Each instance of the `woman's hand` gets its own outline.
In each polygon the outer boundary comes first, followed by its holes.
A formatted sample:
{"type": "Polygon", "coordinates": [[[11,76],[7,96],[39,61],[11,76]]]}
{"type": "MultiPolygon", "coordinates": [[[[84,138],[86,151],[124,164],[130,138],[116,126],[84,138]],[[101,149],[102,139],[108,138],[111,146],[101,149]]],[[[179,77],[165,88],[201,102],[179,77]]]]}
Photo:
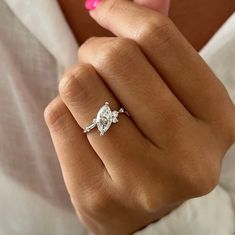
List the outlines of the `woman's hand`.
{"type": "Polygon", "coordinates": [[[103,0],[91,14],[98,23],[118,36],[114,38],[92,38],[79,48],[79,64],[66,73],[59,85],[60,95],[46,109],[45,116],[59,159],[66,184],[78,216],[93,233],[100,235],[128,235],[155,221],[177,205],[190,198],[201,196],[211,191],[217,185],[223,156],[235,138],[235,109],[225,89],[208,67],[167,17],[126,0],[103,0]],[[113,124],[106,134],[101,137],[98,131],[94,130],[86,135],[82,131],[90,123],[99,109],[107,100],[115,111],[121,106],[125,107],[131,117],[120,115],[118,124],[113,124]]]}

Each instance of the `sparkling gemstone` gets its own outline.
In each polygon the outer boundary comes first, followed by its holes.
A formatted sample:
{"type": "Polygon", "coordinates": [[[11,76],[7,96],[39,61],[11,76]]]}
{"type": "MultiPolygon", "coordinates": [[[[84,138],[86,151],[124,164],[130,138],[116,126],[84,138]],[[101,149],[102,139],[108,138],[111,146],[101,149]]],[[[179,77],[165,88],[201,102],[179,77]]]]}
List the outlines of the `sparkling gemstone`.
{"type": "Polygon", "coordinates": [[[108,119],[105,117],[101,117],[100,121],[102,124],[103,125],[107,125],[108,123],[108,119]]]}
{"type": "Polygon", "coordinates": [[[117,116],[118,118],[119,113],[117,111],[113,111],[112,114],[112,119],[113,123],[117,123],[118,121],[117,116]]]}
{"type": "Polygon", "coordinates": [[[112,123],[112,112],[110,108],[106,103],[105,105],[101,107],[101,108],[98,112],[96,119],[97,125],[97,127],[101,135],[103,135],[110,127],[112,123]]]}

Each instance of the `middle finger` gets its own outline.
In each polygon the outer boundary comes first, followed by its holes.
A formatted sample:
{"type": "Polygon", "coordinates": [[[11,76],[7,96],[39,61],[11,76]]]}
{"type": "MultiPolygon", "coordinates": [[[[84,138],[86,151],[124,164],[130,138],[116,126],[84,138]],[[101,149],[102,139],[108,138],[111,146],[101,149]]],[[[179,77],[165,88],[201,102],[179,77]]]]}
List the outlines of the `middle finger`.
{"type": "Polygon", "coordinates": [[[185,106],[196,118],[207,121],[214,121],[220,112],[224,115],[224,111],[221,112],[221,107],[225,110],[225,107],[231,107],[232,103],[228,96],[227,92],[223,85],[216,77],[187,40],[183,36],[169,18],[157,12],[134,3],[129,0],[101,0],[96,9],[90,12],[90,15],[103,27],[107,29],[116,35],[122,37],[127,37],[137,42],[143,52],[160,74],[168,86],[185,106]]]}

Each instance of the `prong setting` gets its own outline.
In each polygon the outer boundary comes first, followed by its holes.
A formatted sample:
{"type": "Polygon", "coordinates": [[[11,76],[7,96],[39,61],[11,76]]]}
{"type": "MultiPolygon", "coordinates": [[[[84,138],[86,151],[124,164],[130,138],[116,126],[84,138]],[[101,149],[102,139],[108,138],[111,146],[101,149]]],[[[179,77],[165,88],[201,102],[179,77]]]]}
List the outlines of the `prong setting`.
{"type": "Polygon", "coordinates": [[[93,119],[92,123],[88,126],[84,128],[83,132],[86,133],[90,132],[90,131],[96,127],[99,131],[100,132],[100,136],[103,136],[108,130],[111,127],[112,123],[118,123],[118,117],[120,113],[125,113],[125,109],[124,108],[120,108],[119,111],[113,110],[115,111],[111,111],[111,109],[109,106],[109,102],[105,102],[105,103],[100,109],[97,114],[96,118],[93,119]]]}

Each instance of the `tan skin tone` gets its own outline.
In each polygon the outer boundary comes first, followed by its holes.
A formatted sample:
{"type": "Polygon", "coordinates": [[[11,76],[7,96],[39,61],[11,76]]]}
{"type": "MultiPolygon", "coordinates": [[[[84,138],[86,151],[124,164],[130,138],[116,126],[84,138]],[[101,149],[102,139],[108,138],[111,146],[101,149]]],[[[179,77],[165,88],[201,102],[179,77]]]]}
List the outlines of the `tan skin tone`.
{"type": "Polygon", "coordinates": [[[233,0],[180,0],[172,0],[172,3],[170,13],[170,17],[180,30],[186,37],[191,44],[198,50],[202,48],[219,28],[228,18],[235,10],[235,1],[233,0]]]}
{"type": "Polygon", "coordinates": [[[160,13],[132,3],[126,0],[103,0],[90,16],[100,25],[113,33],[113,37],[104,37],[103,31],[97,30],[99,37],[94,37],[82,44],[78,52],[79,63],[65,73],[59,85],[59,96],[45,109],[45,117],[61,166],[66,185],[77,214],[88,229],[98,235],[128,235],[159,219],[177,205],[189,199],[207,194],[216,186],[220,173],[222,160],[227,150],[235,140],[235,108],[224,87],[189,43],[182,35],[169,18],[160,13]],[[128,111],[131,117],[123,114],[119,118],[120,123],[112,125],[108,133],[101,137],[96,129],[85,135],[82,130],[89,124],[100,106],[109,100],[111,108],[117,110],[121,103],[128,111]]]}
{"type": "MultiPolygon", "coordinates": [[[[234,11],[235,7],[235,0],[189,0],[172,0],[170,10],[170,17],[180,30],[186,37],[193,46],[198,50],[202,48],[203,46],[234,11]]],[[[99,25],[90,17],[88,13],[84,8],[84,1],[70,0],[60,0],[58,1],[67,20],[79,44],[81,44],[85,41],[92,36],[112,36],[113,34],[103,28],[99,25]]]]}

